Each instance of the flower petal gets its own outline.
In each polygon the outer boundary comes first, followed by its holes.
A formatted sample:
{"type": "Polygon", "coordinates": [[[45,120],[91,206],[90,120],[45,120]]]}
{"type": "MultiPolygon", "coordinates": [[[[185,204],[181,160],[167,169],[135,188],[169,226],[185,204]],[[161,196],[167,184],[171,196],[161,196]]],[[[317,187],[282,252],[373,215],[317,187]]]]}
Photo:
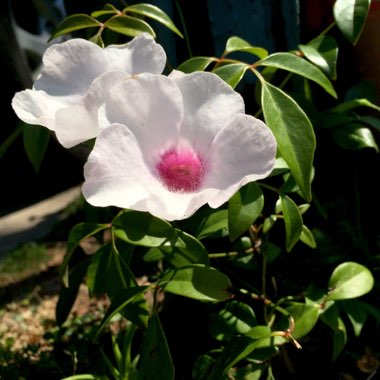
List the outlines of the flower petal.
{"type": "Polygon", "coordinates": [[[124,45],[111,45],[105,48],[104,52],[111,68],[114,70],[122,70],[132,75],[139,74],[145,72],[156,74],[160,74],[163,72],[166,62],[166,55],[162,46],[156,43],[152,36],[146,33],[142,33],[126,44],[124,45]]]}
{"type": "Polygon", "coordinates": [[[51,130],[55,130],[55,114],[57,110],[63,107],[67,107],[69,104],[66,97],[54,97],[50,96],[43,91],[36,91],[29,89],[16,93],[12,100],[12,107],[19,118],[29,124],[35,124],[44,126],[51,130]]]}
{"type": "Polygon", "coordinates": [[[98,114],[104,98],[108,91],[128,76],[124,71],[111,71],[100,76],[94,80],[89,89],[87,94],[77,104],[58,110],[56,114],[56,127],[55,129],[57,138],[62,145],[66,148],[70,148],[82,142],[95,137],[100,133],[100,126],[98,114]]]}
{"type": "Polygon", "coordinates": [[[95,206],[110,206],[112,205],[125,208],[131,207],[137,202],[147,197],[149,193],[147,187],[151,183],[159,182],[153,176],[145,163],[144,158],[139,145],[135,137],[126,126],[118,124],[112,124],[99,135],[84,167],[84,172],[85,182],[82,188],[83,195],[89,203],[95,206]]]}
{"type": "Polygon", "coordinates": [[[221,130],[214,140],[212,144],[208,169],[209,173],[204,184],[204,188],[213,188],[219,190],[218,194],[208,202],[210,206],[214,208],[218,207],[228,200],[238,189],[247,183],[267,177],[272,170],[274,165],[277,146],[276,141],[271,131],[261,120],[257,119],[249,115],[241,114],[236,116],[228,126],[221,130]]]}
{"type": "Polygon", "coordinates": [[[178,88],[174,82],[165,76],[158,76],[150,74],[141,74],[125,79],[123,83],[116,86],[109,93],[105,100],[105,115],[107,120],[111,123],[118,123],[126,125],[133,133],[147,156],[152,158],[166,150],[178,140],[178,132],[183,119],[183,110],[182,97],[178,88]]]}
{"type": "Polygon", "coordinates": [[[201,155],[205,155],[208,151],[212,141],[217,133],[230,122],[230,121],[236,114],[244,112],[244,103],[243,98],[221,79],[217,75],[207,72],[196,72],[194,73],[180,76],[173,74],[173,79],[179,87],[183,96],[184,110],[184,122],[180,133],[201,155]]]}
{"type": "Polygon", "coordinates": [[[41,90],[52,96],[62,97],[63,96],[74,95],[79,97],[85,95],[89,86],[95,78],[109,70],[109,65],[102,48],[91,42],[83,39],[72,39],[59,44],[51,45],[44,54],[43,59],[43,67],[39,76],[34,85],[34,90],[41,90]]]}
{"type": "Polygon", "coordinates": [[[122,208],[128,208],[140,211],[147,211],[160,218],[168,220],[180,220],[190,216],[203,205],[217,192],[213,189],[208,189],[195,193],[174,193],[165,188],[149,167],[137,139],[125,125],[113,124],[101,132],[96,141],[93,149],[84,168],[85,183],[82,188],[83,195],[90,204],[103,207],[110,206],[116,206],[122,208]]]}

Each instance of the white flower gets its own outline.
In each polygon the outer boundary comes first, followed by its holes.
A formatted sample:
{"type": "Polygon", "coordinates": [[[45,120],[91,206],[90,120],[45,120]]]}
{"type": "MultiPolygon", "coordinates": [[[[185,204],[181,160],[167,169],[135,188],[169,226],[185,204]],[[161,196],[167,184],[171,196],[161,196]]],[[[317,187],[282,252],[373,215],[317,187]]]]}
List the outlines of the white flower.
{"type": "Polygon", "coordinates": [[[167,76],[142,74],[124,80],[105,96],[104,115],[111,125],[103,129],[97,138],[95,145],[84,168],[85,182],[82,189],[84,196],[90,204],[97,206],[115,206],[148,212],[165,220],[180,220],[190,216],[203,205],[207,203],[214,208],[221,206],[244,184],[261,179],[269,175],[274,165],[277,146],[273,134],[263,122],[244,113],[244,103],[241,96],[213,73],[197,72],[192,74],[167,76]]]}
{"type": "Polygon", "coordinates": [[[97,116],[98,110],[102,102],[102,96],[114,85],[124,79],[126,75],[133,75],[145,72],[156,74],[162,74],[166,61],[166,55],[162,47],[156,43],[150,35],[144,33],[136,37],[128,43],[123,45],[112,45],[103,49],[93,43],[83,39],[74,39],[58,44],[53,45],[47,49],[43,57],[43,68],[32,89],[27,89],[16,94],[12,101],[12,106],[19,118],[27,123],[41,125],[55,132],[62,145],[68,148],[98,135],[99,127],[97,116]]]}

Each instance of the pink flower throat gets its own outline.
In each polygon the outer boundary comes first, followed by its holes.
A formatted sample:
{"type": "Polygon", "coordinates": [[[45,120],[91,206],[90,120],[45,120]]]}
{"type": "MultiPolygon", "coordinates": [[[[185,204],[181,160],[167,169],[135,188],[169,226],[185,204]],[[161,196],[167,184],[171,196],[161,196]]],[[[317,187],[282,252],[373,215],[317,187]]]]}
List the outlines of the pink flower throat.
{"type": "Polygon", "coordinates": [[[198,189],[201,185],[203,177],[204,167],[202,160],[198,156],[198,155],[188,150],[180,151],[172,149],[164,153],[156,167],[161,180],[168,189],[175,192],[192,192],[198,189]]]}

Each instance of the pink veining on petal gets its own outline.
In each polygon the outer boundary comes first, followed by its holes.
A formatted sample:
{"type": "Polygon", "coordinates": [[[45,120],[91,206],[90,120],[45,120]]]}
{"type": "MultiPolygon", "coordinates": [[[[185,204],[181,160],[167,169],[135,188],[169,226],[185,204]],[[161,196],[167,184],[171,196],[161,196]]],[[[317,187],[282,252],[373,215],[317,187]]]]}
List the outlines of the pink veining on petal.
{"type": "Polygon", "coordinates": [[[178,151],[174,149],[171,149],[162,154],[159,162],[156,167],[160,178],[163,183],[170,191],[177,192],[193,192],[199,189],[202,183],[204,172],[204,165],[200,157],[196,153],[186,150],[178,151]]]}

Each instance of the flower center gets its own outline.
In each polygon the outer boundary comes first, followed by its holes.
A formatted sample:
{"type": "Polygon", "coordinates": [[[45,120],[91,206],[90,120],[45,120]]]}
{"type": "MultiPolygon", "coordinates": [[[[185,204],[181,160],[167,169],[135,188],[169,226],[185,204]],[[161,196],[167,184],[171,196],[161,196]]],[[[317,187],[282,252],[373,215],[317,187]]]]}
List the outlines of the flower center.
{"type": "Polygon", "coordinates": [[[188,150],[178,151],[171,149],[164,153],[161,157],[161,159],[156,168],[161,179],[164,184],[169,190],[177,192],[192,192],[198,189],[201,185],[203,176],[204,166],[202,161],[198,156],[198,155],[188,150]]]}

